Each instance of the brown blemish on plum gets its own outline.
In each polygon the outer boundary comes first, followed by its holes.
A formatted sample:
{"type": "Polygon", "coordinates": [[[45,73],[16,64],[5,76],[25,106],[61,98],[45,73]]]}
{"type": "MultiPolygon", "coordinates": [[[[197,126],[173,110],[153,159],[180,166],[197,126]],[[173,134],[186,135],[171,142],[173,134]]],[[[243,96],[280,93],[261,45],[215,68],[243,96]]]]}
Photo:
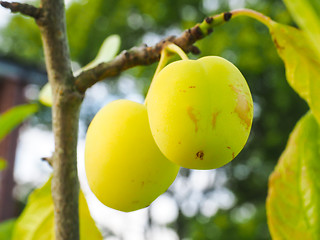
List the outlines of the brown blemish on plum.
{"type": "Polygon", "coordinates": [[[181,90],[180,88],[179,92],[184,92],[185,94],[186,90],[181,90]]]}
{"type": "Polygon", "coordinates": [[[204,152],[202,151],[200,151],[196,153],[196,159],[198,159],[203,160],[204,154],[204,152]]]}
{"type": "Polygon", "coordinates": [[[229,85],[230,87],[235,93],[240,94],[241,92],[241,90],[235,87],[235,86],[231,84],[229,85]]]}
{"type": "Polygon", "coordinates": [[[189,86],[189,88],[196,88],[196,86],[189,86]]]}
{"type": "MultiPolygon", "coordinates": [[[[245,125],[247,129],[250,127],[251,123],[250,112],[250,107],[247,98],[242,91],[233,85],[230,84],[231,89],[237,94],[237,106],[236,104],[235,112],[239,117],[245,125]]],[[[245,94],[249,97],[250,97],[248,93],[245,94]]]]}
{"type": "MultiPolygon", "coordinates": [[[[251,97],[249,93],[250,92],[245,91],[241,91],[240,89],[235,86],[230,84],[229,87],[237,94],[244,94],[248,96],[249,97],[251,97]]],[[[243,88],[243,84],[240,85],[242,86],[238,86],[241,88],[243,88]]]]}
{"type": "Polygon", "coordinates": [[[144,182],[143,180],[141,183],[141,187],[143,187],[145,183],[144,182]]]}
{"type": "Polygon", "coordinates": [[[232,152],[232,157],[234,160],[235,156],[235,152],[232,152]]]}
{"type": "Polygon", "coordinates": [[[231,147],[229,146],[226,147],[229,149],[231,149],[231,147]]]}
{"type": "Polygon", "coordinates": [[[249,104],[247,99],[244,95],[240,94],[238,94],[237,103],[235,110],[235,112],[239,117],[245,125],[247,129],[250,127],[251,123],[250,113],[250,109],[249,104]]]}
{"type": "MultiPolygon", "coordinates": [[[[230,84],[231,89],[238,95],[237,98],[237,105],[234,111],[238,114],[239,117],[245,125],[247,129],[249,129],[251,124],[250,111],[250,107],[246,96],[244,96],[240,89],[236,88],[235,86],[230,84]]],[[[251,96],[247,93],[244,93],[249,97],[251,96]]]]}
{"type": "Polygon", "coordinates": [[[181,141],[179,141],[178,144],[181,144],[181,141]]]}
{"type": "Polygon", "coordinates": [[[199,118],[198,120],[197,115],[199,115],[195,109],[190,106],[187,108],[187,112],[191,120],[194,122],[195,126],[195,132],[199,131],[198,130],[198,124],[199,118]]]}
{"type": "Polygon", "coordinates": [[[220,110],[219,112],[216,112],[212,114],[212,121],[211,122],[213,130],[214,129],[216,125],[217,116],[220,114],[220,110]]]}
{"type": "Polygon", "coordinates": [[[276,39],[274,37],[274,41],[273,39],[275,45],[278,50],[280,50],[280,51],[285,49],[285,47],[280,45],[276,39]]]}

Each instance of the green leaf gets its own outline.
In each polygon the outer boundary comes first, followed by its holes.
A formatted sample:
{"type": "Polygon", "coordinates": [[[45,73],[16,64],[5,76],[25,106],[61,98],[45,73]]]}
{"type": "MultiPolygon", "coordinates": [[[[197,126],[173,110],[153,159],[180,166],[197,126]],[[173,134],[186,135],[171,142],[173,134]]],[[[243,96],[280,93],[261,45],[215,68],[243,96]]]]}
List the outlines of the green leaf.
{"type": "Polygon", "coordinates": [[[1,171],[7,168],[7,161],[4,159],[0,157],[0,171],[1,171]]]}
{"type": "Polygon", "coordinates": [[[301,29],[305,32],[310,43],[313,47],[318,55],[318,59],[320,59],[320,0],[284,0],[287,7],[295,20],[301,29]]]}
{"type": "MultiPolygon", "coordinates": [[[[120,48],[121,40],[119,35],[110,35],[110,36],[106,38],[102,44],[96,57],[96,58],[78,71],[75,72],[75,75],[77,75],[82,71],[87,70],[103,62],[107,62],[113,59],[117,54],[120,48]]],[[[52,106],[52,93],[51,86],[48,82],[41,90],[39,94],[39,101],[44,105],[50,107],[52,106]]]]}
{"type": "Polygon", "coordinates": [[[97,55],[95,59],[88,64],[82,68],[82,70],[86,70],[91,68],[103,62],[107,62],[111,60],[115,57],[118,52],[120,48],[121,40],[119,35],[112,35],[108,37],[107,37],[102,44],[97,55]]]}
{"type": "Polygon", "coordinates": [[[306,100],[306,101],[320,124],[320,59],[314,54],[314,50],[310,46],[309,42],[305,33],[302,31],[292,27],[274,22],[270,22],[269,29],[278,52],[278,53],[284,62],[286,70],[286,76],[287,80],[291,86],[302,98],[306,100]]]}
{"type": "Polygon", "coordinates": [[[53,223],[54,217],[53,204],[51,194],[51,178],[44,186],[40,188],[35,190],[30,195],[28,199],[28,203],[21,215],[18,219],[15,226],[13,236],[13,240],[17,239],[24,239],[28,240],[37,239],[54,239],[54,232],[53,223]]]}
{"type": "Polygon", "coordinates": [[[52,91],[50,83],[46,83],[42,88],[39,94],[39,99],[40,103],[41,103],[46,106],[51,107],[52,105],[52,91]]]}
{"type": "Polygon", "coordinates": [[[12,236],[12,234],[14,226],[16,219],[10,219],[0,223],[0,239],[3,240],[11,240],[12,236]]]}
{"type": "Polygon", "coordinates": [[[0,115],[0,141],[12,130],[27,118],[38,110],[38,105],[34,104],[25,104],[23,105],[15,106],[4,113],[0,115]]]}
{"type": "MultiPolygon", "coordinates": [[[[28,203],[26,207],[21,215],[18,219],[14,229],[13,240],[18,240],[22,239],[27,240],[55,240],[54,225],[54,215],[53,202],[51,194],[51,177],[44,186],[38,189],[31,193],[28,199],[28,203]]],[[[80,190],[79,201],[79,209],[80,231],[80,238],[83,240],[89,239],[91,240],[102,239],[102,236],[95,224],[94,220],[92,219],[83,193],[80,190]]]]}
{"type": "Polygon", "coordinates": [[[320,173],[320,128],[312,113],[309,112],[299,121],[291,134],[285,150],[281,156],[277,165],[269,180],[269,188],[267,202],[267,213],[269,229],[273,239],[308,240],[314,240],[319,239],[320,233],[320,173]]]}

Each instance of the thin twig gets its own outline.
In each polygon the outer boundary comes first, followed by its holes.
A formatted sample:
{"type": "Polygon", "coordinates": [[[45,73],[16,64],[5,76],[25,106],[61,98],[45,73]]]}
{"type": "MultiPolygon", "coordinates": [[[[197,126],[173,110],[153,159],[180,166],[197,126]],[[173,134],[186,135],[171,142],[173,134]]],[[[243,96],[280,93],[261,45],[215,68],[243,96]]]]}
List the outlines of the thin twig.
{"type": "Polygon", "coordinates": [[[38,8],[34,6],[27,4],[20,3],[16,2],[12,2],[0,1],[0,5],[5,8],[10,9],[12,13],[17,13],[17,12],[27,16],[29,16],[35,19],[39,19],[41,16],[42,12],[41,8],[38,8]]]}
{"type": "Polygon", "coordinates": [[[41,160],[44,161],[46,161],[52,168],[52,157],[42,157],[41,160]]]}

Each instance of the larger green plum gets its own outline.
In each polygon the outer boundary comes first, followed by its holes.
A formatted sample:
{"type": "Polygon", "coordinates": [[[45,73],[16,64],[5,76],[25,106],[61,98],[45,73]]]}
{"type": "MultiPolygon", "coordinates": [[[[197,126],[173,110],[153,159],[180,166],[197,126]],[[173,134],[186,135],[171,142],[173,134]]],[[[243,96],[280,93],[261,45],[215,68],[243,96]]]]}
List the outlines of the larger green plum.
{"type": "Polygon", "coordinates": [[[163,154],[170,160],[183,167],[193,169],[212,169],[220,167],[234,159],[244,146],[248,138],[252,124],[253,112],[253,103],[251,93],[243,76],[233,64],[223,58],[215,56],[209,56],[196,60],[184,60],[173,62],[160,71],[155,77],[147,97],[147,109],[152,135],[163,154]]]}
{"type": "Polygon", "coordinates": [[[151,133],[148,120],[146,107],[144,105],[127,100],[117,100],[103,107],[97,114],[92,121],[87,131],[85,151],[85,166],[88,182],[91,189],[98,199],[107,206],[115,209],[127,212],[132,211],[146,207],[160,195],[165,192],[174,180],[180,167],[169,161],[161,152],[155,143],[151,133]]]}

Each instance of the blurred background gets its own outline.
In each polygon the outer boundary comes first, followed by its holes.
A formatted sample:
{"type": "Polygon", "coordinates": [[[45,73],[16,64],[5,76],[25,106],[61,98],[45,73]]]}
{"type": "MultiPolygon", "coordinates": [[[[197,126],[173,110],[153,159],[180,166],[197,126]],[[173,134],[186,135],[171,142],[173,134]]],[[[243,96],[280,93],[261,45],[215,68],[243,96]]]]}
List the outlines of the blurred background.
{"type": "MultiPolygon", "coordinates": [[[[287,84],[283,63],[277,54],[267,28],[257,21],[242,16],[215,29],[210,36],[196,43],[202,53],[197,56],[189,54],[190,59],[208,55],[222,56],[235,64],[245,77],[252,92],[254,103],[254,119],[251,133],[247,145],[234,161],[219,169],[207,171],[199,171],[182,169],[173,185],[148,208],[130,213],[122,213],[104,206],[92,195],[86,182],[83,159],[85,133],[92,118],[101,107],[113,100],[123,98],[142,103],[157,64],[146,67],[137,67],[127,71],[117,77],[98,83],[88,90],[81,111],[79,142],[79,161],[78,166],[81,186],[86,195],[92,215],[105,238],[109,240],[177,239],[196,240],[270,239],[266,218],[265,201],[267,196],[268,178],[276,163],[296,122],[307,110],[307,106],[287,84]]],[[[71,55],[75,71],[89,62],[95,57],[104,39],[114,33],[121,37],[121,50],[144,44],[153,45],[161,39],[170,35],[180,35],[184,29],[188,28],[203,20],[207,16],[234,9],[246,7],[259,11],[277,21],[283,23],[293,25],[292,19],[281,0],[147,0],[70,0],[66,2],[67,12],[67,24],[71,55]]],[[[6,9],[0,9],[0,84],[1,102],[11,97],[11,105],[26,102],[37,101],[39,91],[46,81],[43,51],[39,31],[33,19],[11,14],[6,9]],[[12,84],[16,86],[15,96],[5,89],[12,84]]],[[[41,158],[51,156],[54,148],[51,127],[51,109],[43,106],[39,112],[33,116],[14,133],[18,140],[16,149],[13,141],[11,145],[11,156],[16,160],[5,171],[1,172],[0,202],[13,201],[14,210],[8,215],[2,215],[0,221],[16,216],[23,210],[29,193],[47,180],[52,170],[41,158]],[[3,195],[4,186],[9,186],[3,180],[13,166],[12,198],[10,194],[3,195]]],[[[37,1],[23,1],[38,5],[37,1]]]]}

